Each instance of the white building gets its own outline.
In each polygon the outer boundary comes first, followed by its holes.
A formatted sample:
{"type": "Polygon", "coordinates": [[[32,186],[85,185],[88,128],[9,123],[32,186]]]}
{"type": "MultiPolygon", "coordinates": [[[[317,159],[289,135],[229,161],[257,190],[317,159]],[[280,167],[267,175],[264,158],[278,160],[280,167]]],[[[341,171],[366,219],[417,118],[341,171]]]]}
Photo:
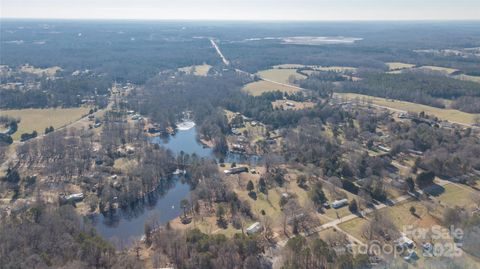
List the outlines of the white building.
{"type": "Polygon", "coordinates": [[[262,224],[261,226],[260,222],[255,222],[246,229],[247,234],[251,235],[259,232],[263,229],[262,224]]]}
{"type": "Polygon", "coordinates": [[[347,199],[343,199],[341,200],[336,200],[330,205],[335,209],[337,209],[344,206],[348,204],[348,200],[347,199]]]}

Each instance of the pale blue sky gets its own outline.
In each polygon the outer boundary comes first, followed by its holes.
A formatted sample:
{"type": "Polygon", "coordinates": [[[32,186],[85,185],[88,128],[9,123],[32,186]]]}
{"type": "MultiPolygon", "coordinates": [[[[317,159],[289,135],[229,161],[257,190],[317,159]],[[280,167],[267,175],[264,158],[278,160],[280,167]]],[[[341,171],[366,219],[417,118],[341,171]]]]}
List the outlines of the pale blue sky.
{"type": "Polygon", "coordinates": [[[1,10],[0,14],[2,18],[71,18],[94,19],[158,19],[221,20],[480,20],[480,0],[167,0],[25,0],[0,0],[1,10]]]}

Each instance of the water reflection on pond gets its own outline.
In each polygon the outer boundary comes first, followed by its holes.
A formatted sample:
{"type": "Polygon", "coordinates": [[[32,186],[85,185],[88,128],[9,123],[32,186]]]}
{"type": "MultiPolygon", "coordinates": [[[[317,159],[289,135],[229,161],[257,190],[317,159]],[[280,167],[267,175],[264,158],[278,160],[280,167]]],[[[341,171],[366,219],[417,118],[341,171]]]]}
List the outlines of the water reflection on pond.
{"type": "Polygon", "coordinates": [[[144,233],[144,223],[150,217],[154,217],[162,224],[175,218],[181,214],[180,201],[183,199],[188,198],[190,189],[187,183],[183,183],[179,180],[175,180],[171,185],[160,189],[147,196],[144,200],[137,203],[132,207],[117,210],[114,214],[101,214],[97,215],[92,218],[93,223],[98,232],[105,238],[114,243],[119,247],[129,245],[135,240],[139,240],[144,233]]]}
{"type": "Polygon", "coordinates": [[[192,154],[194,153],[200,157],[208,157],[213,156],[213,149],[203,146],[197,139],[196,132],[196,128],[194,127],[187,130],[182,131],[178,131],[175,135],[166,137],[156,137],[152,139],[152,143],[157,143],[171,150],[176,154],[178,154],[182,151],[187,154],[192,154]]]}
{"type": "MultiPolygon", "coordinates": [[[[135,240],[140,238],[144,233],[144,225],[146,220],[152,216],[156,218],[161,225],[177,217],[181,214],[181,209],[179,205],[181,200],[189,197],[190,190],[188,185],[173,179],[170,185],[160,187],[158,191],[153,193],[143,201],[141,201],[131,208],[122,209],[111,215],[99,215],[92,217],[93,224],[101,235],[117,245],[118,247],[129,246],[135,240]]],[[[182,151],[187,154],[195,154],[201,157],[209,157],[218,159],[214,154],[212,149],[204,146],[197,139],[196,128],[194,127],[187,130],[178,131],[175,135],[164,138],[158,137],[152,138],[152,143],[157,143],[171,150],[177,155],[182,151]]],[[[237,153],[229,153],[224,158],[226,162],[247,163],[256,164],[259,160],[259,156],[247,156],[237,153]]]]}

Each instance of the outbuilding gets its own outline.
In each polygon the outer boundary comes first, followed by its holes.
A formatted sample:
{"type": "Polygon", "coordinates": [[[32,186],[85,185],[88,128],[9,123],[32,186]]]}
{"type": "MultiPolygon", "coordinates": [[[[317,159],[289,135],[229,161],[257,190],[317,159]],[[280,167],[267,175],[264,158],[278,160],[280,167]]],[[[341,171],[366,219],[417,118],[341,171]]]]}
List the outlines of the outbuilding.
{"type": "Polygon", "coordinates": [[[248,233],[250,235],[255,234],[259,232],[263,230],[261,229],[263,229],[261,224],[259,223],[261,222],[255,222],[246,229],[247,235],[248,233]]]}
{"type": "Polygon", "coordinates": [[[342,207],[348,205],[348,201],[347,199],[343,199],[341,200],[336,200],[331,204],[332,208],[337,209],[342,207]]]}

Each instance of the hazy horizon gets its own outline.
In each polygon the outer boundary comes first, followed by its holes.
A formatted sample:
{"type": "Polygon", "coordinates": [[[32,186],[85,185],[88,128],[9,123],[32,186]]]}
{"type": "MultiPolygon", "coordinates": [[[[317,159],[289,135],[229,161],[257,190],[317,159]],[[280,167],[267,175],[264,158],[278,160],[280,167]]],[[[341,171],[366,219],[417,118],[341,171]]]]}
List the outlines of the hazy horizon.
{"type": "Polygon", "coordinates": [[[30,0],[2,0],[0,19],[45,19],[132,20],[190,20],[213,21],[447,21],[451,20],[460,21],[480,20],[480,1],[472,0],[426,0],[422,1],[408,0],[393,0],[389,1],[375,0],[340,0],[335,2],[323,0],[300,0],[296,1],[282,0],[265,0],[261,1],[245,0],[234,0],[230,1],[212,0],[199,1],[189,0],[166,1],[144,0],[138,0],[134,2],[123,0],[101,0],[97,1],[89,0],[46,0],[42,1],[30,0]]]}

